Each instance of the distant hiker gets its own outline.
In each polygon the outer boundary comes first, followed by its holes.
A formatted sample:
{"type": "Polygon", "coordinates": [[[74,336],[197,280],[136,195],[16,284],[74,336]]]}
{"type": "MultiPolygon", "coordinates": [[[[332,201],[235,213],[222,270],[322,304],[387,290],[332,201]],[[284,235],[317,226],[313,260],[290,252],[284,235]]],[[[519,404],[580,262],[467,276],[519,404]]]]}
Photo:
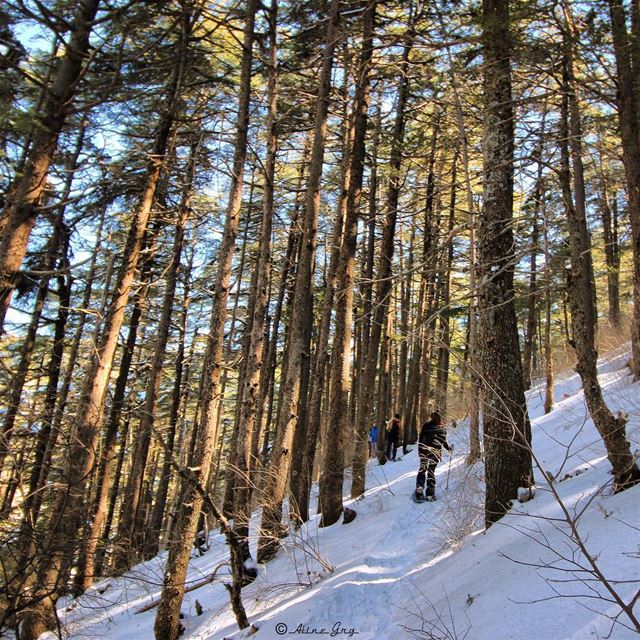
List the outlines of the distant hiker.
{"type": "Polygon", "coordinates": [[[400,414],[396,413],[391,421],[391,424],[387,434],[386,455],[387,459],[394,461],[396,460],[397,449],[401,434],[401,423],[400,414]]]}
{"type": "Polygon", "coordinates": [[[416,481],[415,500],[425,500],[435,500],[435,469],[440,460],[442,447],[452,452],[453,446],[448,444],[443,421],[439,413],[433,412],[429,420],[423,425],[418,438],[420,465],[416,481]],[[426,494],[424,490],[425,486],[425,475],[427,479],[426,494]]]}
{"type": "Polygon", "coordinates": [[[375,457],[377,448],[377,437],[378,429],[376,425],[374,425],[370,428],[369,435],[370,457],[375,457]]]}

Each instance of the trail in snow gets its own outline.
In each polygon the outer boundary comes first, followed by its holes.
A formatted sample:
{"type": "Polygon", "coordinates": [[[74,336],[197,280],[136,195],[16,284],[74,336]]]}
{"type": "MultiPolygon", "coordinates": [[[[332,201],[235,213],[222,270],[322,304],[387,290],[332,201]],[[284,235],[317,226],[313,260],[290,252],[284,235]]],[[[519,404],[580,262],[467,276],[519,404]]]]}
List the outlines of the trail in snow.
{"type": "MultiPolygon", "coordinates": [[[[320,529],[316,517],[284,540],[278,557],[262,568],[255,582],[243,590],[243,599],[251,621],[257,626],[256,640],[324,636],[398,640],[429,637],[425,630],[432,629],[433,637],[475,640],[584,640],[609,636],[614,640],[636,638],[638,634],[608,619],[617,613],[614,606],[589,592],[589,587],[603,595],[600,585],[578,581],[567,559],[582,562],[571,547],[566,528],[558,519],[559,509],[543,480],[542,470],[555,476],[557,489],[568,506],[577,509],[591,500],[578,525],[606,575],[619,582],[618,588],[628,599],[638,586],[640,538],[640,486],[612,497],[608,462],[600,438],[588,417],[577,374],[564,374],[555,388],[556,407],[550,415],[543,415],[543,385],[538,382],[528,394],[535,452],[544,468],[535,471],[539,489],[534,500],[516,507],[499,523],[484,533],[482,465],[467,468],[468,427],[464,422],[447,434],[455,447],[446,488],[449,457],[446,453],[437,469],[436,503],[415,504],[410,498],[418,466],[417,450],[383,466],[371,460],[367,469],[367,492],[361,500],[345,502],[359,513],[353,523],[320,529]],[[562,573],[548,565],[555,561],[562,573]]],[[[122,577],[100,582],[66,611],[64,602],[59,612],[70,637],[77,639],[152,640],[155,611],[139,614],[134,612],[161,593],[163,554],[122,577]]],[[[242,637],[230,612],[227,592],[219,581],[187,595],[183,604],[185,640],[206,640],[242,637]],[[196,598],[205,610],[202,616],[195,615],[196,598]]],[[[633,384],[624,366],[629,352],[622,348],[601,360],[600,373],[606,399],[612,409],[629,414],[628,433],[634,450],[640,449],[640,383],[633,384]]],[[[212,534],[208,553],[192,559],[189,581],[208,575],[229,556],[222,535],[212,534]]],[[[350,485],[346,477],[345,496],[350,485]]]]}

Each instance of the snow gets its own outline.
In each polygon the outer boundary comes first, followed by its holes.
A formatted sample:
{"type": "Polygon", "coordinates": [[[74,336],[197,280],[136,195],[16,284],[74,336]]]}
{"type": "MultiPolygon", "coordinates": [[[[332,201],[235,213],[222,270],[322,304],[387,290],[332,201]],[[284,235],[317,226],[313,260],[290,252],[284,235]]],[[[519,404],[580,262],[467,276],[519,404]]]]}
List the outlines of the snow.
{"type": "MultiPolygon", "coordinates": [[[[282,541],[282,551],[270,564],[258,567],[259,577],[243,591],[243,600],[254,629],[238,632],[221,578],[186,595],[183,605],[185,639],[194,640],[255,638],[259,640],[320,636],[365,639],[441,638],[445,640],[580,640],[610,637],[615,640],[638,637],[603,586],[584,571],[589,563],[570,538],[570,531],[546,477],[556,478],[552,486],[571,515],[579,514],[575,525],[605,578],[613,582],[616,591],[627,603],[639,588],[640,534],[639,486],[612,496],[610,468],[602,443],[588,415],[578,376],[569,372],[557,379],[554,412],[544,416],[544,381],[538,381],[528,395],[537,468],[535,497],[523,503],[515,502],[511,512],[486,532],[483,527],[482,464],[469,468],[464,462],[468,446],[468,424],[463,422],[448,433],[455,447],[451,458],[446,452],[437,470],[436,502],[416,504],[410,499],[418,466],[416,448],[398,461],[381,466],[371,460],[367,470],[367,492],[362,500],[344,502],[358,513],[354,522],[319,529],[317,517],[282,541]],[[203,606],[203,615],[196,615],[196,599],[203,606]]],[[[152,639],[155,610],[135,613],[160,595],[164,553],[121,577],[102,581],[77,601],[61,603],[59,611],[63,626],[70,639],[152,639]]],[[[628,414],[627,433],[636,454],[640,435],[640,383],[633,383],[625,366],[629,358],[628,346],[603,357],[599,369],[605,397],[611,409],[628,414]]],[[[210,550],[200,558],[194,553],[188,580],[193,583],[213,573],[228,557],[223,537],[216,533],[210,536],[210,550]]],[[[217,571],[224,578],[226,567],[217,571]]]]}

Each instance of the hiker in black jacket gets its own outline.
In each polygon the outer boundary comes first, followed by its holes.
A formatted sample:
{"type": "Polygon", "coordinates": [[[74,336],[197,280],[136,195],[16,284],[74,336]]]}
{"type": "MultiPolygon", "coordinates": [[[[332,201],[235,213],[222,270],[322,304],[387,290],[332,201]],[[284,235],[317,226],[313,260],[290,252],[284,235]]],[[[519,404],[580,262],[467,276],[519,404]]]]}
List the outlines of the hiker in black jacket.
{"type": "Polygon", "coordinates": [[[391,421],[390,427],[387,431],[386,436],[386,456],[388,460],[396,461],[396,458],[398,446],[402,433],[401,419],[400,414],[396,413],[391,421]]]}
{"type": "Polygon", "coordinates": [[[448,444],[443,421],[439,413],[433,412],[429,420],[423,425],[419,435],[418,444],[418,449],[420,461],[420,466],[416,481],[415,499],[419,501],[423,499],[435,500],[435,469],[440,460],[442,446],[451,452],[452,446],[448,444]],[[425,475],[427,479],[426,494],[424,490],[425,482],[425,475]]]}

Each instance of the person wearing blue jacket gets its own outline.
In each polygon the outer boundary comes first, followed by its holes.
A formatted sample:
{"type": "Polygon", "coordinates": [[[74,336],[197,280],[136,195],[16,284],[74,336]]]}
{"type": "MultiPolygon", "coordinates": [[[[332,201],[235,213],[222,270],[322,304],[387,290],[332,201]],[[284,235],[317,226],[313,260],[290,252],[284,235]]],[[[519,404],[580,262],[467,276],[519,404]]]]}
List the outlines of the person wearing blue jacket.
{"type": "Polygon", "coordinates": [[[370,428],[369,435],[370,457],[375,457],[377,448],[377,437],[378,429],[376,425],[374,425],[370,428]]]}

